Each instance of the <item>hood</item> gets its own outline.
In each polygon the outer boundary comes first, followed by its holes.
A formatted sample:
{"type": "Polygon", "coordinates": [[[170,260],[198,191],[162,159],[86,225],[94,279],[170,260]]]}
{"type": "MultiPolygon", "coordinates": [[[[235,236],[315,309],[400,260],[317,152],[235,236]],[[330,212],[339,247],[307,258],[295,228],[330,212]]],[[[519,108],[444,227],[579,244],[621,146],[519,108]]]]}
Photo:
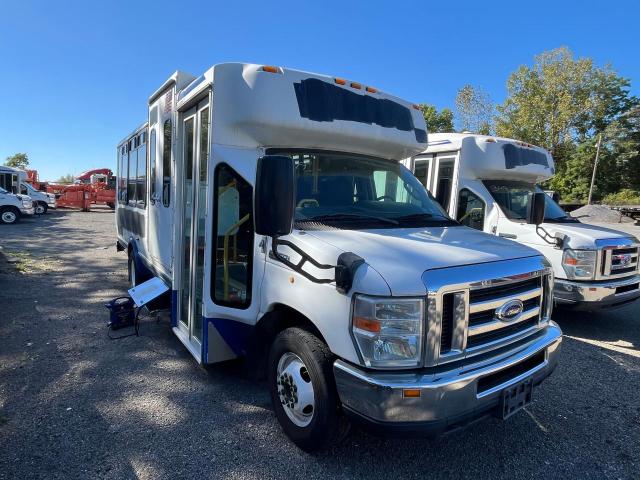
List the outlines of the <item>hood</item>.
{"type": "Polygon", "coordinates": [[[604,227],[580,223],[545,223],[541,226],[553,236],[565,235],[565,246],[574,249],[592,249],[596,248],[596,240],[614,239],[633,238],[632,234],[604,227]]]}
{"type": "Polygon", "coordinates": [[[378,272],[388,284],[393,295],[423,295],[427,292],[421,278],[425,270],[498,261],[540,255],[537,251],[511,241],[466,227],[456,226],[454,227],[411,228],[368,230],[327,230],[306,232],[308,243],[312,238],[345,252],[350,251],[365,259],[366,263],[378,272]]]}

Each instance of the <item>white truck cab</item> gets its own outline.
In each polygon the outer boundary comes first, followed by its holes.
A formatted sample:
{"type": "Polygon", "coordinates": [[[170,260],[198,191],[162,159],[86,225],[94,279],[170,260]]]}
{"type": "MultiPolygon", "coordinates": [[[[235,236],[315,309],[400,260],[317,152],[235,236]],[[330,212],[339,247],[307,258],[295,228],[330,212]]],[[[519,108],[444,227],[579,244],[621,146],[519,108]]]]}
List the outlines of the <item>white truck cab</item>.
{"type": "Polygon", "coordinates": [[[462,133],[430,134],[427,150],[405,162],[451,216],[463,224],[534,248],[543,254],[552,265],[555,277],[554,297],[556,305],[587,310],[623,305],[640,297],[639,252],[640,242],[633,235],[608,228],[584,224],[569,215],[548,195],[543,196],[543,192],[536,184],[550,178],[555,173],[552,156],[544,149],[512,139],[462,133]],[[539,226],[530,220],[535,194],[544,199],[544,218],[539,226]]]}
{"type": "Polygon", "coordinates": [[[37,190],[30,184],[26,181],[27,177],[27,173],[23,170],[16,168],[5,166],[0,166],[0,186],[13,193],[29,196],[34,202],[35,213],[39,215],[47,212],[49,208],[56,208],[56,200],[55,195],[37,190]]]}
{"type": "Polygon", "coordinates": [[[555,369],[562,333],[551,319],[553,276],[549,262],[536,250],[459,225],[447,215],[401,161],[426,149],[427,131],[421,111],[410,103],[358,82],[279,67],[235,63],[215,65],[198,78],[178,71],[149,98],[149,118],[118,145],[116,226],[118,248],[128,253],[130,278],[133,285],[155,276],[170,286],[172,329],[197,361],[205,365],[245,356],[249,368],[266,375],[275,413],[287,435],[304,450],[318,449],[333,439],[342,414],[382,430],[446,432],[481,416],[497,413],[506,418],[530,401],[533,389],[555,369]]]}
{"type": "Polygon", "coordinates": [[[22,216],[30,216],[35,214],[34,203],[29,196],[11,193],[0,186],[0,223],[5,224],[12,224],[18,222],[22,216]]]}

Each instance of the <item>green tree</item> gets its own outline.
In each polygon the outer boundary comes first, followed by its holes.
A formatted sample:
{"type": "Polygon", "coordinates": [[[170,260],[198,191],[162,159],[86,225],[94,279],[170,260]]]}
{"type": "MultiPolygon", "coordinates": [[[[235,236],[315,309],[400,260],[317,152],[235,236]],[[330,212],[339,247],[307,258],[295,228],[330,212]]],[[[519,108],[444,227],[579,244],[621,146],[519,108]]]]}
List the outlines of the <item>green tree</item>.
{"type": "Polygon", "coordinates": [[[426,104],[420,104],[418,105],[424,116],[428,132],[432,133],[447,132],[454,132],[453,118],[453,114],[451,110],[447,108],[443,108],[439,113],[434,106],[426,104]]]}
{"type": "Polygon", "coordinates": [[[536,55],[533,66],[520,66],[507,80],[508,96],[502,105],[497,106],[496,131],[498,135],[514,138],[541,146],[551,151],[556,164],[556,174],[550,182],[550,187],[560,192],[563,198],[577,200],[586,200],[595,156],[595,136],[601,133],[604,138],[596,182],[596,199],[624,185],[624,172],[633,162],[631,130],[631,120],[624,120],[626,114],[638,104],[638,100],[629,94],[629,81],[616,73],[610,66],[597,67],[590,58],[575,58],[569,48],[563,47],[536,55]],[[628,154],[619,158],[622,149],[628,154]]]}
{"type": "Polygon", "coordinates": [[[70,174],[62,175],[57,181],[56,179],[55,183],[66,184],[70,184],[74,182],[75,178],[73,174],[69,173],[70,174]]]}
{"type": "Polygon", "coordinates": [[[480,88],[467,84],[458,90],[455,102],[458,121],[461,130],[487,135],[491,134],[493,129],[494,106],[488,94],[480,88]]]}
{"type": "Polygon", "coordinates": [[[13,155],[6,158],[5,165],[11,167],[22,169],[25,169],[29,164],[29,159],[27,153],[18,153],[13,155]]]}

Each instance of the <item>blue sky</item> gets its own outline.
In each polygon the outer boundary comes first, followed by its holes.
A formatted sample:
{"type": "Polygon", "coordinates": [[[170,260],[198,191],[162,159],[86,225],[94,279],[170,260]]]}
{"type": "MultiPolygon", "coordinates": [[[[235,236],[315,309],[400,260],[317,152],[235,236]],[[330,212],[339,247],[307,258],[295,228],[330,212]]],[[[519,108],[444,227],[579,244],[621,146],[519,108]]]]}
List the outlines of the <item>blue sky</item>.
{"type": "Polygon", "coordinates": [[[226,61],[242,61],[288,66],[362,81],[411,101],[453,107],[456,90],[467,82],[485,89],[496,103],[504,100],[506,79],[520,64],[532,64],[534,54],[566,44],[578,56],[592,56],[598,64],[611,63],[620,74],[631,79],[634,94],[639,95],[640,67],[639,2],[623,0],[608,3],[583,1],[490,2],[442,1],[389,2],[325,1],[157,1],[57,1],[3,0],[0,4],[0,161],[15,152],[26,152],[44,180],[97,167],[115,167],[115,144],[145,119],[147,98],[176,68],[198,75],[213,64],[226,61]]]}

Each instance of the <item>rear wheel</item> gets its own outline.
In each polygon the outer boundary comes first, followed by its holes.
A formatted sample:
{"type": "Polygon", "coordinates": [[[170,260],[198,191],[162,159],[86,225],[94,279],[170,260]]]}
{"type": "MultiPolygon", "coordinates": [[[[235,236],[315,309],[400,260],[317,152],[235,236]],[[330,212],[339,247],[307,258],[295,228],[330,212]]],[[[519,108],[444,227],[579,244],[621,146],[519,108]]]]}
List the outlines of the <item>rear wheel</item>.
{"type": "Polygon", "coordinates": [[[5,224],[13,224],[18,222],[20,218],[20,214],[18,210],[14,207],[2,207],[0,210],[0,223],[5,224]]]}
{"type": "Polygon", "coordinates": [[[38,202],[35,207],[35,214],[42,215],[42,214],[46,214],[48,210],[48,205],[44,202],[38,202]]]}
{"type": "Polygon", "coordinates": [[[278,334],[271,348],[268,363],[268,379],[271,398],[276,415],[286,435],[299,447],[308,452],[320,449],[338,437],[339,405],[332,368],[332,356],[326,344],[313,334],[301,328],[294,327],[285,330],[278,334]]]}

